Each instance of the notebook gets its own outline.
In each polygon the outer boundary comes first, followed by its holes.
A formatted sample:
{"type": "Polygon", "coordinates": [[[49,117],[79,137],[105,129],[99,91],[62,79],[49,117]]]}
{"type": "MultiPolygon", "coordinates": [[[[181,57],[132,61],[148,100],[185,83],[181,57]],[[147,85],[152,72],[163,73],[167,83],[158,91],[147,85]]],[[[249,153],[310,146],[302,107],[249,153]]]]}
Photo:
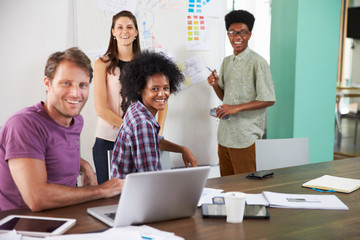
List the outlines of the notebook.
{"type": "Polygon", "coordinates": [[[186,168],[170,170],[137,173],[127,174],[124,186],[118,204],[92,208],[88,208],[87,212],[110,226],[114,227],[127,226],[133,224],[140,224],[187,217],[194,215],[199,200],[206,182],[211,167],[196,167],[192,168],[186,168]]]}
{"type": "Polygon", "coordinates": [[[249,205],[263,205],[271,207],[280,208],[308,209],[315,209],[338,210],[350,210],[338,197],[334,195],[314,194],[298,194],[280,193],[264,191],[259,194],[246,194],[246,203],[249,205]]]}
{"type": "Polygon", "coordinates": [[[311,180],[303,184],[302,186],[305,187],[320,189],[325,190],[333,190],[338,192],[349,193],[350,193],[360,188],[360,179],[354,179],[341,177],[326,175],[325,174],[324,176],[311,180]]]}

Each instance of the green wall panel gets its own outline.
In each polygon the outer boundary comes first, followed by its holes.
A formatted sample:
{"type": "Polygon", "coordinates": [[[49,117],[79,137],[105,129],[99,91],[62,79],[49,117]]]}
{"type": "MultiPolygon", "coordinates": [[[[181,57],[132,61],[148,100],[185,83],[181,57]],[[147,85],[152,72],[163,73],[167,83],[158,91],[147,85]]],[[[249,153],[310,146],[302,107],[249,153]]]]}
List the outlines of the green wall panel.
{"type": "Polygon", "coordinates": [[[269,109],[268,120],[268,138],[285,138],[308,137],[309,143],[310,162],[316,162],[329,161],[333,159],[336,86],[337,67],[339,36],[341,0],[272,0],[271,61],[271,70],[273,75],[277,100],[273,108],[269,109]]]}

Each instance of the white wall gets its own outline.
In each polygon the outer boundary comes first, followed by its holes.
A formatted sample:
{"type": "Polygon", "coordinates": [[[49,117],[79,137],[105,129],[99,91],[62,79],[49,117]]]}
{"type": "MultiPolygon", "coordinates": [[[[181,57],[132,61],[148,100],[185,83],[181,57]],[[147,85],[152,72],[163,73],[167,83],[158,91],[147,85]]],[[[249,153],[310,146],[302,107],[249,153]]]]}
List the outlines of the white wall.
{"type": "MultiPolygon", "coordinates": [[[[54,52],[78,45],[83,50],[89,50],[77,33],[81,32],[85,29],[74,29],[78,22],[77,14],[80,10],[72,8],[80,4],[94,4],[97,0],[0,0],[0,49],[2,57],[0,59],[0,100],[1,104],[0,127],[8,117],[16,111],[46,99],[45,89],[43,85],[43,72],[45,63],[49,55],[54,52]]],[[[169,101],[169,108],[164,131],[165,138],[182,145],[188,146],[197,158],[200,164],[218,164],[216,131],[218,120],[209,116],[209,108],[217,106],[220,102],[205,80],[201,83],[191,87],[171,97],[169,101]]],[[[211,45],[211,51],[202,51],[198,52],[186,51],[181,39],[175,36],[175,34],[186,30],[174,24],[170,10],[157,30],[154,26],[159,38],[159,43],[169,50],[169,54],[179,61],[183,61],[196,54],[200,54],[206,65],[219,69],[225,53],[224,47],[226,38],[224,21],[225,8],[218,11],[224,12],[219,18],[209,18],[211,45]],[[166,32],[159,33],[162,29],[166,32]]],[[[91,85],[89,99],[82,112],[85,120],[85,125],[81,137],[81,155],[92,164],[92,148],[94,141],[96,118],[93,99],[93,85],[91,85]]],[[[100,29],[82,36],[88,44],[95,38],[102,39],[100,45],[94,47],[106,47],[107,45],[110,22],[106,24],[105,37],[100,29]]],[[[254,32],[252,38],[253,49],[261,52],[260,48],[269,44],[258,34],[254,32]]],[[[180,154],[171,154],[173,168],[183,165],[180,154]]],[[[262,7],[257,6],[265,1],[257,0],[248,11],[263,11],[262,7]]],[[[258,16],[254,31],[267,32],[267,23],[264,31],[260,30],[264,27],[258,16]]],[[[84,19],[86,24],[89,18],[89,26],[95,14],[84,19]]]]}
{"type": "MultiPolygon", "coordinates": [[[[258,53],[270,63],[270,41],[271,19],[271,9],[270,7],[271,1],[265,0],[243,0],[239,1],[235,1],[234,10],[244,10],[248,11],[254,15],[255,19],[254,28],[253,26],[252,35],[249,42],[249,47],[254,51],[258,53]]],[[[225,56],[232,54],[233,50],[231,45],[226,38],[225,45],[225,56]]],[[[227,12],[231,11],[233,6],[232,3],[233,0],[227,0],[227,12]]],[[[225,22],[223,25],[225,29],[225,22]]]]}
{"type": "Polygon", "coordinates": [[[360,67],[359,69],[360,63],[360,39],[353,39],[352,46],[353,46],[352,51],[352,56],[351,79],[351,83],[353,84],[357,84],[355,85],[360,86],[360,67]]]}
{"type": "MultiPolygon", "coordinates": [[[[217,120],[209,116],[210,108],[218,106],[218,101],[212,89],[208,84],[205,77],[202,83],[192,86],[170,97],[168,112],[165,123],[164,132],[165,139],[188,147],[196,157],[199,165],[218,164],[217,149],[217,120]]],[[[186,1],[181,0],[173,1],[171,7],[163,7],[167,1],[162,2],[149,0],[147,1],[138,1],[137,11],[135,13],[139,27],[139,33],[143,50],[144,48],[144,34],[142,24],[146,22],[156,42],[157,49],[165,52],[177,62],[181,62],[199,54],[205,65],[215,68],[219,68],[224,56],[224,38],[225,34],[223,18],[208,18],[209,36],[211,44],[211,51],[188,51],[186,47],[186,1]],[[151,2],[155,4],[146,4],[151,2]]],[[[116,13],[102,10],[97,7],[96,0],[78,0],[77,14],[78,28],[78,46],[87,52],[96,49],[102,49],[107,47],[112,15],[116,13]]],[[[94,139],[94,130],[96,123],[96,118],[93,100],[93,91],[91,91],[90,98],[82,113],[86,120],[81,139],[84,157],[91,152],[94,139]]],[[[180,167],[184,165],[180,154],[170,153],[171,167],[180,167]]],[[[225,7],[224,3],[219,11],[224,13],[225,7]]]]}
{"type": "MultiPolygon", "coordinates": [[[[350,46],[351,56],[351,80],[351,84],[355,84],[359,86],[360,84],[360,67],[359,69],[360,63],[360,39],[351,39],[352,42],[350,46]]],[[[353,7],[360,7],[360,0],[354,0],[353,5],[353,7]]],[[[360,108],[360,103],[359,105],[359,110],[360,108]]]]}
{"type": "Polygon", "coordinates": [[[0,0],[0,50],[1,54],[0,63],[0,70],[1,74],[0,83],[0,100],[1,104],[0,127],[12,113],[22,108],[36,103],[41,100],[45,100],[46,94],[43,85],[43,76],[44,66],[47,58],[52,52],[65,49],[73,45],[73,31],[72,0],[66,0],[60,1],[54,0],[0,0]]]}
{"type": "MultiPolygon", "coordinates": [[[[51,53],[78,45],[84,51],[88,50],[78,37],[77,33],[84,29],[76,29],[78,9],[73,8],[81,3],[96,3],[96,0],[77,0],[77,5],[75,0],[0,0],[0,48],[2,55],[0,59],[0,71],[2,75],[0,82],[0,98],[1,104],[0,127],[8,117],[16,111],[46,99],[45,89],[43,85],[43,74],[45,62],[51,53]]],[[[209,116],[209,108],[219,105],[215,95],[204,78],[204,82],[189,88],[170,98],[168,115],[165,124],[164,137],[172,141],[189,147],[197,158],[200,164],[217,164],[218,160],[217,153],[217,141],[216,137],[217,125],[217,120],[209,116]]],[[[186,51],[183,41],[173,36],[177,32],[186,30],[173,23],[172,16],[164,16],[161,27],[165,31],[161,44],[169,49],[169,53],[179,61],[183,61],[196,54],[200,54],[204,60],[205,64],[213,68],[219,68],[223,58],[224,46],[224,35],[223,22],[215,18],[208,20],[212,29],[210,34],[212,45],[212,51],[196,52],[186,51]]],[[[85,125],[81,137],[81,155],[92,164],[92,148],[94,141],[96,118],[93,100],[93,84],[91,84],[89,99],[82,112],[85,120],[85,125]]],[[[175,167],[183,165],[180,154],[172,154],[171,158],[175,167]]],[[[104,41],[102,47],[107,47],[110,23],[107,23],[105,33],[104,41]]],[[[95,39],[99,35],[95,31],[90,34],[84,35],[85,39],[95,39]]],[[[88,16],[89,24],[93,20],[92,16],[88,16]]]]}

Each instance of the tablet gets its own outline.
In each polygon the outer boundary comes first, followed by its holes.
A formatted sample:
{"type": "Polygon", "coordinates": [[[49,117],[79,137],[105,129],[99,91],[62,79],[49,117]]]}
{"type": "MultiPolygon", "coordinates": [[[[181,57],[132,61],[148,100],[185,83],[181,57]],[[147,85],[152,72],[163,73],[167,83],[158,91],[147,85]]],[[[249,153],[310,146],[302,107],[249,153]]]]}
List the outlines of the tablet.
{"type": "Polygon", "coordinates": [[[61,218],[45,217],[36,216],[14,215],[10,215],[0,220],[0,232],[6,232],[14,230],[20,234],[28,236],[42,237],[49,236],[58,235],[62,234],[75,225],[76,219],[61,218]]]}

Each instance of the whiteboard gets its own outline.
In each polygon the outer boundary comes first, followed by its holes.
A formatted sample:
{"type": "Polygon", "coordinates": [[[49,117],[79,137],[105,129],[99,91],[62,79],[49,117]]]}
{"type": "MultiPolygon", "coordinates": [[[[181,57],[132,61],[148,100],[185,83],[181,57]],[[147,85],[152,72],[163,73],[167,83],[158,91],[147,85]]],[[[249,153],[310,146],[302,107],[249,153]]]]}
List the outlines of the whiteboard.
{"type": "MultiPolygon", "coordinates": [[[[207,17],[206,22],[208,30],[209,50],[195,51],[187,50],[187,29],[188,1],[182,0],[137,0],[135,15],[138,23],[141,46],[143,50],[149,48],[163,51],[171,57],[178,63],[198,55],[207,67],[219,69],[224,56],[225,28],[224,20],[225,10],[225,1],[219,0],[208,0],[203,2],[217,1],[221,3],[218,12],[220,17],[207,17]]],[[[165,122],[164,133],[164,138],[180,145],[187,146],[194,154],[200,165],[218,165],[217,148],[217,130],[218,120],[208,115],[211,108],[219,105],[219,100],[205,79],[201,82],[190,86],[177,94],[170,97],[167,117],[165,122]]],[[[99,0],[77,0],[74,13],[77,44],[83,51],[97,55],[102,51],[106,50],[109,41],[112,16],[117,13],[102,9],[98,7],[99,0]]],[[[88,101],[82,112],[85,123],[81,138],[82,156],[88,160],[92,159],[91,150],[95,140],[96,114],[93,99],[93,88],[88,101]]],[[[181,155],[171,153],[172,168],[183,166],[181,155]]],[[[111,1],[115,4],[119,4],[124,1],[111,1]]]]}

